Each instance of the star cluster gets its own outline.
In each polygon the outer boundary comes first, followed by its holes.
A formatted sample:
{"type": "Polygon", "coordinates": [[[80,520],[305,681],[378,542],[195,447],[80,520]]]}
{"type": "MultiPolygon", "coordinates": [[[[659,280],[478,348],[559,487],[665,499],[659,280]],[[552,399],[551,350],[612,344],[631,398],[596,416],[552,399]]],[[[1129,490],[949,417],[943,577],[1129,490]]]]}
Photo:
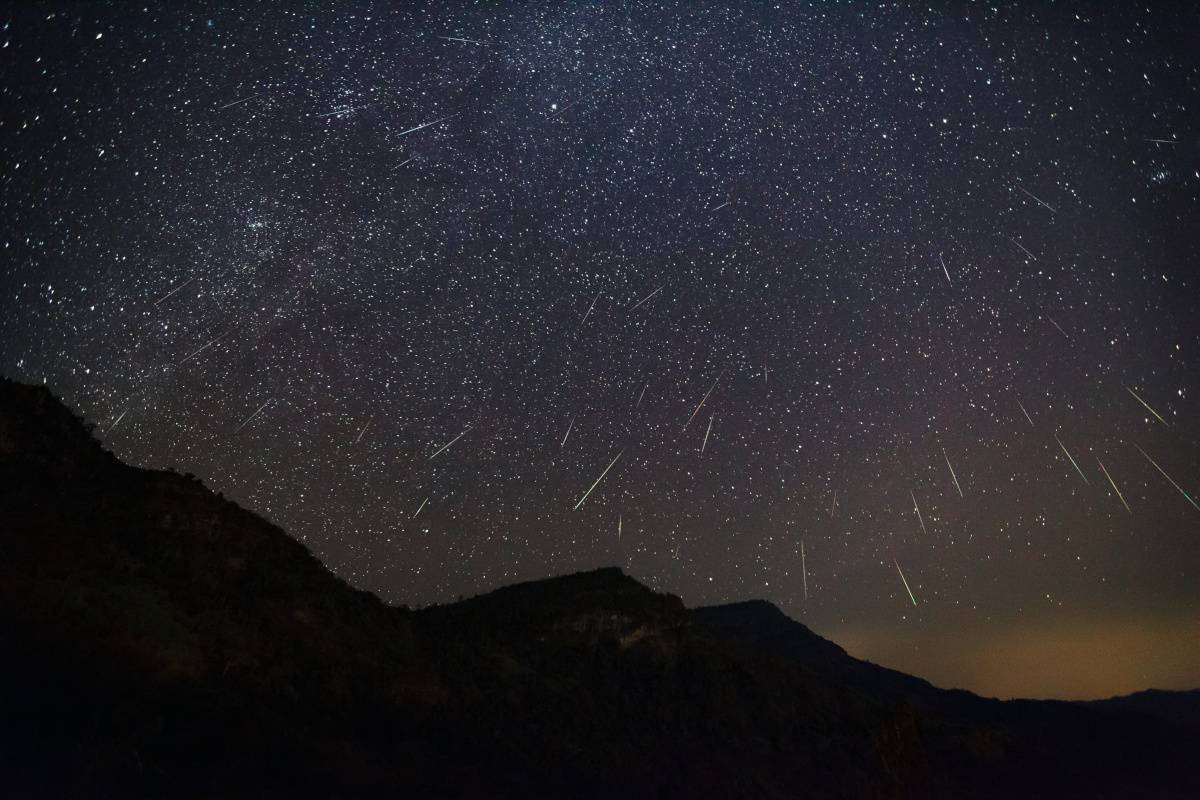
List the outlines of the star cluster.
{"type": "Polygon", "coordinates": [[[760,596],[858,653],[952,684],[1000,694],[1088,694],[1200,683],[1200,483],[1198,246],[1200,14],[1183,6],[952,4],[939,10],[857,4],[393,4],[110,3],[33,4],[2,20],[0,50],[0,373],[49,385],[95,422],[105,444],[131,463],[184,470],[288,529],[345,579],[396,603],[436,603],[511,582],[613,563],[694,605],[760,596]],[[1055,674],[1021,674],[982,654],[1016,642],[1055,674]],[[1146,651],[1089,673],[1088,647],[1146,651]]]}

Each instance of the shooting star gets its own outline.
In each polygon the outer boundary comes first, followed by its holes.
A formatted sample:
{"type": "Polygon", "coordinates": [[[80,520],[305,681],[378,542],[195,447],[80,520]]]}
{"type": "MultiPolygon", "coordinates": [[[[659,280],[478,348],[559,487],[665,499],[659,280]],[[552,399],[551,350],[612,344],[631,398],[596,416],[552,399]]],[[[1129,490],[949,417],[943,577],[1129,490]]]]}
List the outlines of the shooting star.
{"type": "Polygon", "coordinates": [[[1188,501],[1188,502],[1200,512],[1200,505],[1189,495],[1139,446],[1135,444],[1135,446],[1142,454],[1188,501]]]}
{"type": "Polygon", "coordinates": [[[230,331],[226,331],[203,345],[180,361],[176,366],[180,366],[201,353],[219,341],[227,335],[230,331]]]}
{"type": "Polygon", "coordinates": [[[486,40],[477,40],[463,37],[447,36],[439,36],[437,38],[449,41],[485,45],[492,45],[496,43],[486,40]]]}
{"type": "Polygon", "coordinates": [[[830,515],[832,519],[834,516],[837,504],[837,490],[835,489],[833,493],[833,497],[831,506],[830,511],[830,515]]]}
{"type": "Polygon", "coordinates": [[[804,539],[801,539],[801,548],[802,572],[804,595],[806,601],[808,598],[806,561],[804,543],[804,539]]]}
{"type": "Polygon", "coordinates": [[[429,501],[427,496],[422,502],[414,514],[412,515],[412,519],[415,519],[420,513],[429,501]]]}
{"type": "Polygon", "coordinates": [[[943,269],[948,284],[952,285],[951,277],[945,264],[943,257],[941,253],[939,253],[939,261],[943,269]]]}
{"type": "Polygon", "coordinates": [[[619,514],[618,521],[618,541],[620,541],[622,536],[622,532],[623,520],[622,516],[619,514]]]}
{"type": "Polygon", "coordinates": [[[247,102],[265,94],[260,92],[245,98],[239,99],[218,107],[218,110],[222,110],[247,102]]]}
{"type": "Polygon", "coordinates": [[[899,573],[905,588],[908,593],[914,606],[918,605],[915,598],[897,561],[894,557],[894,563],[899,573]]]}
{"type": "Polygon", "coordinates": [[[1055,209],[1027,190],[1021,186],[1016,187],[1025,194],[1047,209],[1052,213],[1056,213],[1056,209],[1055,209]]]}
{"type": "Polygon", "coordinates": [[[469,424],[460,434],[452,439],[441,447],[426,460],[430,461],[438,455],[447,449],[461,438],[472,428],[469,424]]]}
{"type": "Polygon", "coordinates": [[[924,534],[928,535],[928,533],[916,500],[915,495],[910,489],[910,496],[912,499],[914,506],[914,510],[918,518],[921,527],[924,534]]]}
{"type": "Polygon", "coordinates": [[[943,448],[943,454],[957,491],[961,498],[963,494],[955,473],[946,453],[944,446],[943,448]]]}
{"type": "Polygon", "coordinates": [[[1125,387],[1132,396],[1163,424],[1169,426],[1165,419],[1160,415],[1129,387],[1125,387]]]}
{"type": "Polygon", "coordinates": [[[396,136],[403,136],[445,121],[459,115],[457,111],[455,114],[451,114],[416,126],[396,134],[396,136]]]}
{"type": "Polygon", "coordinates": [[[702,407],[715,388],[726,369],[723,366],[717,377],[696,408],[685,424],[683,429],[686,430],[686,429],[690,423],[699,412],[702,407]]]}
{"type": "Polygon", "coordinates": [[[109,427],[105,432],[106,434],[110,433],[114,430],[124,417],[127,413],[129,409],[128,408],[123,411],[109,427]]]}
{"type": "Polygon", "coordinates": [[[157,300],[153,305],[157,306],[177,293],[190,284],[195,280],[194,275],[186,281],[157,300]]]}
{"type": "Polygon", "coordinates": [[[1035,427],[1033,421],[1031,417],[1021,401],[1020,401],[1018,397],[1016,401],[1031,426],[1031,427],[1035,427]]]}
{"type": "Polygon", "coordinates": [[[568,427],[560,445],[560,449],[565,446],[565,444],[573,427],[574,415],[570,419],[568,427]]]}
{"type": "Polygon", "coordinates": [[[270,398],[265,402],[252,414],[241,423],[233,432],[235,435],[254,419],[272,402],[272,398],[270,398]]]}
{"type": "Polygon", "coordinates": [[[363,426],[355,440],[356,444],[360,442],[363,436],[373,420],[373,414],[363,426]]]}
{"type": "Polygon", "coordinates": [[[602,85],[583,95],[560,106],[556,104],[552,104],[550,116],[553,117],[563,113],[568,109],[581,102],[587,99],[608,86],[602,85]]]}
{"type": "Polygon", "coordinates": [[[601,293],[598,291],[587,311],[581,320],[579,327],[582,328],[587,319],[590,315],[596,304],[601,293]]]}
{"type": "Polygon", "coordinates": [[[578,510],[592,492],[601,481],[623,453],[623,448],[614,458],[596,480],[589,488],[575,505],[573,510],[578,510]]]}
{"type": "Polygon", "coordinates": [[[639,407],[641,403],[645,393],[648,388],[648,382],[643,388],[635,404],[635,409],[639,407]]]}
{"type": "Polygon", "coordinates": [[[713,420],[713,415],[710,415],[710,419],[708,425],[704,438],[700,452],[701,457],[705,450],[708,439],[711,432],[713,420]]]}
{"type": "Polygon", "coordinates": [[[1101,469],[1123,505],[1129,513],[1132,513],[1123,495],[1117,486],[1103,463],[1102,463],[1097,456],[1097,461],[1101,469]]]}
{"type": "Polygon", "coordinates": [[[324,118],[344,115],[367,108],[376,103],[367,103],[356,106],[344,106],[337,108],[332,111],[312,115],[316,118],[324,118]]]}
{"type": "Polygon", "coordinates": [[[628,313],[631,313],[658,294],[664,287],[660,286],[633,306],[628,313]]]}
{"type": "Polygon", "coordinates": [[[1057,434],[1055,434],[1055,439],[1059,444],[1064,453],[1068,458],[1082,479],[1084,480],[1085,484],[1090,485],[1090,483],[1082,471],[1065,446],[1059,438],[1057,434]]]}
{"type": "Polygon", "coordinates": [[[1148,142],[1173,145],[1177,144],[1177,141],[1173,140],[1169,140],[1156,138],[1145,139],[1148,142]]]}
{"type": "Polygon", "coordinates": [[[729,205],[731,201],[728,200],[723,203],[713,208],[709,209],[709,213],[714,213],[720,210],[729,205]]]}
{"type": "Polygon", "coordinates": [[[1047,317],[1048,321],[1070,342],[1071,338],[1063,328],[1051,317],[1048,314],[1047,317]]]}
{"type": "Polygon", "coordinates": [[[1037,261],[1036,257],[1029,251],[1029,250],[1013,237],[1006,237],[1014,244],[1031,260],[1037,261]]]}

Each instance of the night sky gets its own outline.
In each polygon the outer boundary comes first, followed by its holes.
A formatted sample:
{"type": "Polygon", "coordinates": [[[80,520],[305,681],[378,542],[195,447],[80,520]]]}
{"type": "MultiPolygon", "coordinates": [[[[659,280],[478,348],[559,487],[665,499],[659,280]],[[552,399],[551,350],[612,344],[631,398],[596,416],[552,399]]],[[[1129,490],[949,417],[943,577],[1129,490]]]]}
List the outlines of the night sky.
{"type": "Polygon", "coordinates": [[[1200,11],[1185,4],[952,4],[939,10],[824,3],[765,5],[300,3],[284,4],[18,3],[0,18],[0,374],[48,386],[97,424],[103,443],[132,464],[187,472],[287,529],[347,581],[395,603],[424,606],[523,580],[611,564],[694,605],[763,597],[853,653],[949,685],[996,695],[1083,697],[1200,684],[1200,11]]]}

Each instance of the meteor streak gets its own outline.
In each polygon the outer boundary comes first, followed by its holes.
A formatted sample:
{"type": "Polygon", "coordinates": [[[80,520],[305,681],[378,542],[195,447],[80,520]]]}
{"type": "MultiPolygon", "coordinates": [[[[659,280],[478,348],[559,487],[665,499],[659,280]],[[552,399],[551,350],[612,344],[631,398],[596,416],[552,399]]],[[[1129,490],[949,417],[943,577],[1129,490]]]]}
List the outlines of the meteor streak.
{"type": "Polygon", "coordinates": [[[562,441],[560,445],[560,449],[565,446],[567,440],[572,429],[574,420],[574,416],[571,417],[568,427],[562,441]]]}
{"type": "Polygon", "coordinates": [[[598,291],[587,311],[581,320],[580,325],[581,329],[583,325],[587,319],[590,315],[596,304],[601,293],[598,291]]]}
{"type": "Polygon", "coordinates": [[[955,473],[946,453],[944,446],[943,448],[943,454],[957,491],[961,498],[963,494],[955,473]]]}
{"type": "Polygon", "coordinates": [[[236,434],[245,427],[248,423],[254,419],[273,401],[270,398],[265,402],[252,414],[241,423],[233,432],[236,434]]]}
{"type": "Polygon", "coordinates": [[[154,303],[154,307],[168,299],[191,283],[195,280],[194,276],[185,281],[185,282],[169,292],[154,303]]]}
{"type": "Polygon", "coordinates": [[[1020,186],[1016,187],[1025,194],[1047,209],[1052,213],[1056,213],[1056,209],[1055,209],[1032,193],[1020,186]]]}
{"type": "Polygon", "coordinates": [[[1018,241],[1012,237],[1007,237],[1014,244],[1030,259],[1036,261],[1036,257],[1026,248],[1018,241]]]}
{"type": "Polygon", "coordinates": [[[808,600],[807,578],[806,563],[804,543],[804,539],[801,539],[801,548],[802,572],[804,595],[805,600],[808,600]]]}
{"type": "Polygon", "coordinates": [[[1127,391],[1156,418],[1164,425],[1168,425],[1164,418],[1160,415],[1129,387],[1126,387],[1127,391]]]}
{"type": "Polygon", "coordinates": [[[1055,440],[1059,443],[1060,447],[1066,455],[1080,476],[1085,482],[1085,484],[1091,485],[1090,483],[1082,471],[1065,446],[1059,438],[1057,434],[1055,434],[1055,440]]]}
{"type": "Polygon", "coordinates": [[[925,524],[915,497],[915,495],[910,489],[910,496],[912,499],[914,506],[914,510],[920,523],[923,533],[928,534],[925,524]]]}
{"type": "Polygon", "coordinates": [[[713,420],[713,415],[710,415],[710,419],[708,425],[704,438],[700,452],[701,457],[703,455],[708,439],[711,432],[713,420]]]}
{"type": "Polygon", "coordinates": [[[723,375],[725,368],[723,367],[710,388],[706,393],[684,426],[684,431],[699,412],[701,408],[707,400],[723,375]]]}
{"type": "Polygon", "coordinates": [[[416,126],[396,134],[396,136],[402,136],[425,128],[439,123],[452,118],[458,115],[457,111],[455,114],[451,114],[416,126]]]}
{"type": "Polygon", "coordinates": [[[1033,421],[1031,417],[1026,409],[1018,398],[1017,403],[1021,409],[1032,428],[1034,425],[1033,421]]]}
{"type": "Polygon", "coordinates": [[[664,287],[660,286],[641,300],[631,308],[629,313],[631,313],[658,294],[664,287]]]}
{"type": "Polygon", "coordinates": [[[1101,469],[1123,505],[1129,513],[1132,513],[1130,508],[1121,492],[1108,472],[1104,464],[1097,457],[1097,461],[1101,469]]]}
{"type": "Polygon", "coordinates": [[[939,261],[943,269],[948,284],[952,285],[951,277],[945,264],[941,253],[939,253],[939,261]]]}
{"type": "Polygon", "coordinates": [[[427,496],[422,502],[414,514],[413,513],[412,519],[415,519],[420,513],[429,501],[429,499],[427,496]]]}
{"type": "Polygon", "coordinates": [[[1134,445],[1151,464],[1184,496],[1193,507],[1200,511],[1200,507],[1193,498],[1189,495],[1139,446],[1134,445]]]}
{"type": "Polygon", "coordinates": [[[460,434],[445,444],[430,456],[427,460],[431,460],[447,449],[457,441],[471,429],[469,424],[460,434]]]}
{"type": "Polygon", "coordinates": [[[573,510],[578,510],[592,492],[601,481],[623,453],[623,448],[614,458],[595,481],[578,501],[573,510]]]}
{"type": "Polygon", "coordinates": [[[897,561],[894,557],[894,563],[899,573],[905,588],[908,593],[914,606],[918,605],[915,598],[897,561]]]}

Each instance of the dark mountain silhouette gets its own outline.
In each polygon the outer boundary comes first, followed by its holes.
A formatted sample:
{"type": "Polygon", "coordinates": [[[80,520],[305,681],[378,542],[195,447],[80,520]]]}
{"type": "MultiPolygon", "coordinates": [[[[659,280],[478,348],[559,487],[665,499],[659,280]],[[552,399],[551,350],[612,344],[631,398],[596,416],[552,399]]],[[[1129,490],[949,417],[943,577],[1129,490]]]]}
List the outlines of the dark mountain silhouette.
{"type": "Polygon", "coordinates": [[[1190,764],[1200,750],[1196,695],[1164,693],[1087,704],[994,701],[937,689],[924,681],[854,659],[761,600],[692,611],[611,568],[514,586],[462,602],[418,611],[391,607],[337,579],[286,533],[181,475],[122,466],[47,390],[0,380],[0,783],[9,797],[755,797],[1200,797],[1200,778],[1190,764]]]}

